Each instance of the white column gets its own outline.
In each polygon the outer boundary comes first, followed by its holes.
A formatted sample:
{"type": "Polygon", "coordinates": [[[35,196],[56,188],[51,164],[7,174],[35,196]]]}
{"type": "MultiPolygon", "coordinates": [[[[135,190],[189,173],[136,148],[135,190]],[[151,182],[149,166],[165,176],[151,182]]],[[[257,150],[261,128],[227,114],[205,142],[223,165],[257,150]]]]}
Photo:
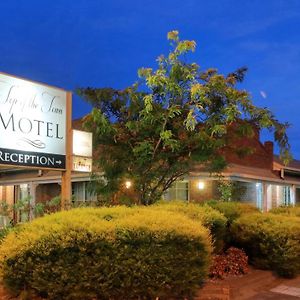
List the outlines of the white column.
{"type": "Polygon", "coordinates": [[[283,194],[282,187],[279,185],[277,185],[276,188],[276,205],[277,203],[276,207],[278,207],[283,203],[279,202],[282,201],[283,194]]]}
{"type": "Polygon", "coordinates": [[[271,184],[267,184],[266,193],[266,211],[270,211],[268,210],[272,209],[272,186],[271,184]]]}
{"type": "Polygon", "coordinates": [[[262,209],[265,213],[268,209],[267,200],[268,200],[267,195],[268,195],[267,190],[267,186],[268,186],[264,181],[262,184],[262,198],[263,202],[262,205],[262,209]]]}

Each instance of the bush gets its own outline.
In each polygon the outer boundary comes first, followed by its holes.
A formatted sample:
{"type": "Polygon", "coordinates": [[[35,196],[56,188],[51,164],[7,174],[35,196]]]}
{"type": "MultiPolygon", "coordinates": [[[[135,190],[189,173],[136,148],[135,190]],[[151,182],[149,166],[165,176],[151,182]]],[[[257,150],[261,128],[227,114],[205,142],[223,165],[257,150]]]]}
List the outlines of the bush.
{"type": "Polygon", "coordinates": [[[300,206],[280,206],[280,207],[270,210],[270,213],[283,215],[287,215],[300,217],[300,206]]]}
{"type": "Polygon", "coordinates": [[[0,228],[0,244],[8,234],[10,231],[11,233],[12,228],[11,226],[7,226],[9,227],[0,228]]]}
{"type": "Polygon", "coordinates": [[[218,253],[223,250],[224,244],[224,239],[226,235],[226,227],[227,219],[221,213],[207,205],[200,206],[199,204],[185,202],[183,201],[162,201],[155,205],[151,206],[152,208],[161,210],[161,209],[174,212],[180,213],[194,220],[199,222],[203,225],[210,230],[213,239],[214,251],[218,253]]]}
{"type": "Polygon", "coordinates": [[[233,245],[233,242],[230,228],[232,223],[241,216],[246,214],[255,213],[259,213],[259,210],[255,207],[251,205],[234,201],[230,202],[211,200],[212,201],[208,201],[203,205],[207,205],[218,211],[223,214],[226,218],[227,219],[226,230],[227,230],[226,235],[224,239],[224,242],[225,248],[229,247],[233,245]]]}
{"type": "Polygon", "coordinates": [[[241,216],[245,214],[253,213],[257,213],[259,212],[258,208],[257,208],[252,205],[244,203],[233,201],[228,202],[212,200],[210,201],[205,202],[206,205],[208,205],[222,213],[226,217],[228,221],[228,225],[232,224],[232,222],[241,216]]]}
{"type": "Polygon", "coordinates": [[[199,287],[208,273],[211,249],[209,233],[205,228],[198,223],[180,214],[164,211],[155,211],[151,209],[134,209],[122,207],[114,208],[81,208],[49,215],[20,226],[18,232],[11,232],[5,239],[0,247],[0,265],[4,284],[9,288],[19,293],[23,288],[28,290],[33,289],[38,295],[54,299],[70,299],[74,300],[95,299],[152,299],[156,297],[163,299],[190,297],[199,287]]]}
{"type": "Polygon", "coordinates": [[[239,247],[244,248],[249,257],[251,262],[257,267],[265,269],[270,269],[276,272],[278,275],[286,277],[293,277],[300,273],[300,220],[298,217],[284,216],[267,213],[265,214],[255,214],[243,216],[233,223],[232,228],[232,232],[234,240],[239,247]]]}
{"type": "Polygon", "coordinates": [[[240,275],[248,273],[248,258],[244,251],[238,248],[230,247],[224,254],[218,255],[213,256],[213,263],[210,269],[209,274],[211,278],[218,279],[222,279],[229,275],[240,275]]]}

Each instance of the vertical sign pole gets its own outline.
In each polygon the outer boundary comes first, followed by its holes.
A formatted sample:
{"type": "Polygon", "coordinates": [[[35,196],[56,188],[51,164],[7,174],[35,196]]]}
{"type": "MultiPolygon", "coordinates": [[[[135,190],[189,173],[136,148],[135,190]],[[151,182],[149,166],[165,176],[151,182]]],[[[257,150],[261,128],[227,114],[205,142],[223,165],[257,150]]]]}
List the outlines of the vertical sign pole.
{"type": "Polygon", "coordinates": [[[72,94],[71,92],[67,92],[66,107],[66,169],[62,173],[61,197],[61,210],[69,209],[70,208],[72,193],[71,181],[72,159],[72,151],[73,153],[72,145],[73,141],[72,140],[72,94]]]}

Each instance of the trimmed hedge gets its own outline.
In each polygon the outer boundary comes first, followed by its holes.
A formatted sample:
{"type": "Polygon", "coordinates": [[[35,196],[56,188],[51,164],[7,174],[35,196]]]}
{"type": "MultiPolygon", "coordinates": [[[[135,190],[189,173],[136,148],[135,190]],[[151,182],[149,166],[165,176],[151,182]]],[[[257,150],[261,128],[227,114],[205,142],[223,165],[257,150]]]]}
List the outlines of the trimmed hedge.
{"type": "Polygon", "coordinates": [[[212,201],[208,201],[203,205],[207,205],[220,212],[221,213],[226,217],[227,221],[226,235],[224,239],[224,245],[225,248],[233,246],[234,244],[230,229],[233,222],[243,215],[245,215],[255,213],[259,213],[259,210],[255,207],[251,205],[234,201],[226,202],[228,201],[224,201],[210,200],[212,201]]]}
{"type": "Polygon", "coordinates": [[[257,267],[265,269],[269,269],[275,271],[278,275],[286,277],[293,277],[300,273],[300,220],[298,217],[284,216],[267,213],[265,214],[260,214],[244,215],[233,223],[231,229],[234,240],[239,247],[244,248],[249,257],[251,262],[257,267]]]}
{"type": "Polygon", "coordinates": [[[227,221],[223,214],[207,205],[201,205],[194,203],[190,203],[182,201],[162,201],[150,207],[159,210],[165,210],[180,213],[196,221],[198,221],[210,230],[213,240],[214,252],[219,252],[223,250],[224,245],[224,241],[227,231],[226,227],[227,221]]]}
{"type": "Polygon", "coordinates": [[[232,201],[229,202],[212,200],[204,203],[206,204],[222,213],[226,217],[228,221],[228,225],[229,225],[234,221],[240,217],[245,214],[255,213],[259,213],[259,209],[254,206],[249,204],[232,201]]]}
{"type": "Polygon", "coordinates": [[[70,299],[74,300],[97,299],[152,299],[156,297],[163,299],[191,297],[201,284],[207,275],[210,262],[211,244],[208,230],[194,221],[180,214],[166,211],[155,211],[151,209],[134,209],[122,207],[114,208],[82,208],[58,213],[35,220],[31,223],[22,225],[17,232],[11,232],[4,240],[0,247],[0,263],[2,278],[5,285],[12,290],[19,293],[24,289],[33,290],[38,294],[49,299],[70,299]]]}
{"type": "Polygon", "coordinates": [[[300,217],[300,206],[280,206],[280,207],[270,210],[270,213],[283,215],[287,215],[300,217]]]}
{"type": "Polygon", "coordinates": [[[5,228],[0,228],[0,244],[8,234],[12,231],[12,227],[3,227],[5,228]]]}

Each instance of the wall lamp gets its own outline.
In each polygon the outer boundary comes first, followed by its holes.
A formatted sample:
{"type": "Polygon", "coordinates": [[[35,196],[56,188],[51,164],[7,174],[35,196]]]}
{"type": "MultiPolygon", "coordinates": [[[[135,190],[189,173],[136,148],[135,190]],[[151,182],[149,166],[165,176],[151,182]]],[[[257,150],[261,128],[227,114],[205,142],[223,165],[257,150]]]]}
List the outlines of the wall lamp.
{"type": "Polygon", "coordinates": [[[199,190],[203,190],[205,186],[204,182],[203,181],[199,181],[198,184],[198,188],[199,190]]]}

